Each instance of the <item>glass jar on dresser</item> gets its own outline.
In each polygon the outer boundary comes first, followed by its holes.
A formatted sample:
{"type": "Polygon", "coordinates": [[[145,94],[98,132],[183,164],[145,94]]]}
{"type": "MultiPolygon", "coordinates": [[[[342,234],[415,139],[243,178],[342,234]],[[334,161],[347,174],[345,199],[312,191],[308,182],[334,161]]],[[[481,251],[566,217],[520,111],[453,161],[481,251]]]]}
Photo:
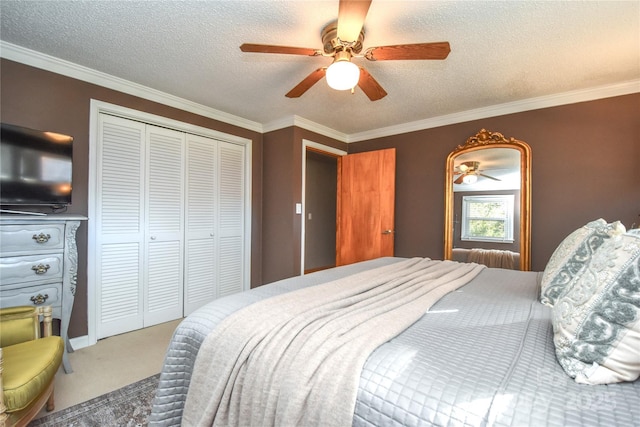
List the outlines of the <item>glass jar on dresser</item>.
{"type": "Polygon", "coordinates": [[[69,342],[67,334],[76,290],[78,257],[76,241],[76,232],[81,222],[87,218],[76,215],[49,215],[45,216],[13,215],[2,215],[0,219],[0,307],[28,305],[48,305],[53,307],[53,319],[60,319],[60,335],[65,343],[65,352],[63,358],[63,366],[66,373],[72,372],[67,353],[73,351],[69,342]]]}

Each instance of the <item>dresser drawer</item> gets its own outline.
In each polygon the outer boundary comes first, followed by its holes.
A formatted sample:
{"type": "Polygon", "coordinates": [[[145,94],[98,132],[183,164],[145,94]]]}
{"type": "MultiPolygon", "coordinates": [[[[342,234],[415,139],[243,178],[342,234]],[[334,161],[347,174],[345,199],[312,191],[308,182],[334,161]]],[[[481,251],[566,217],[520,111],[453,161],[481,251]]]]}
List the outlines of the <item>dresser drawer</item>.
{"type": "Polygon", "coordinates": [[[0,285],[3,289],[6,285],[18,283],[25,283],[45,280],[50,281],[62,280],[63,272],[63,253],[58,254],[37,255],[14,257],[8,257],[0,258],[0,285]]]}
{"type": "Polygon", "coordinates": [[[64,249],[65,224],[23,224],[21,225],[3,225],[0,231],[0,251],[4,256],[8,253],[34,253],[41,250],[64,249]]]}
{"type": "MultiPolygon", "coordinates": [[[[54,307],[54,311],[60,312],[56,308],[61,306],[62,296],[62,286],[60,282],[56,284],[49,284],[29,287],[25,287],[1,292],[0,305],[2,308],[16,306],[49,305],[54,307]]],[[[59,317],[59,314],[54,317],[59,317]]]]}

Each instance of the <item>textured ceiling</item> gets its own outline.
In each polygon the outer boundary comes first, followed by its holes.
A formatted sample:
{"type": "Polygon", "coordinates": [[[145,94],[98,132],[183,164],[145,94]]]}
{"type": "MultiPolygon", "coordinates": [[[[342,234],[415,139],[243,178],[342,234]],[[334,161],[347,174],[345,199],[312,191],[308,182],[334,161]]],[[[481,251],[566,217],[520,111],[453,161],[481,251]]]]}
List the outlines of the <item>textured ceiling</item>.
{"type": "Polygon", "coordinates": [[[445,61],[371,61],[357,59],[389,93],[383,100],[372,102],[357,88],[354,94],[331,90],[322,79],[298,100],[283,96],[314,69],[330,64],[330,58],[242,53],[238,48],[243,42],[321,48],[320,29],[337,17],[339,1],[14,1],[1,0],[1,39],[5,42],[62,59],[261,124],[277,122],[296,116],[348,135],[537,97],[636,80],[640,78],[640,1],[402,1],[374,0],[366,18],[364,47],[423,42],[450,41],[451,53],[445,61]]]}

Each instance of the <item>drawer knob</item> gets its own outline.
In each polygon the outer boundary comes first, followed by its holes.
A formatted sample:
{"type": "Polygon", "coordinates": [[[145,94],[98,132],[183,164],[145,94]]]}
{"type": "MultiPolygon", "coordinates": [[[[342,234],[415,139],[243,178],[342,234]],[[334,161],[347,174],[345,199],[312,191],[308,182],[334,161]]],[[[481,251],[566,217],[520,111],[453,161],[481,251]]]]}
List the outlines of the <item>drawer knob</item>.
{"type": "Polygon", "coordinates": [[[32,237],[37,243],[42,244],[48,242],[48,241],[51,237],[50,234],[47,234],[41,233],[37,235],[34,234],[32,237]]]}
{"type": "Polygon", "coordinates": [[[46,273],[50,267],[50,265],[48,264],[39,264],[31,267],[32,270],[38,275],[42,275],[46,273]]]}
{"type": "Polygon", "coordinates": [[[40,305],[46,302],[46,301],[49,297],[48,294],[43,295],[41,294],[36,295],[38,296],[34,296],[30,297],[30,299],[33,303],[35,305],[40,305]]]}

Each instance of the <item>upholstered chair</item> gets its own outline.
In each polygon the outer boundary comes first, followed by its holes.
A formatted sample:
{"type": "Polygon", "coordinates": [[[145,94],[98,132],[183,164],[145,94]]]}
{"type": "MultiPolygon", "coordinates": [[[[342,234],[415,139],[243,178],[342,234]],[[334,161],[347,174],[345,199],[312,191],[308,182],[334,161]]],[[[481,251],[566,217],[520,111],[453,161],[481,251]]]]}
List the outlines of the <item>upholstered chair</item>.
{"type": "Polygon", "coordinates": [[[61,363],[64,350],[63,340],[58,336],[52,336],[52,307],[36,307],[22,306],[0,309],[0,426],[25,426],[39,413],[44,405],[48,411],[54,410],[54,377],[61,363]],[[44,320],[44,337],[41,338],[40,315],[44,320]]]}

